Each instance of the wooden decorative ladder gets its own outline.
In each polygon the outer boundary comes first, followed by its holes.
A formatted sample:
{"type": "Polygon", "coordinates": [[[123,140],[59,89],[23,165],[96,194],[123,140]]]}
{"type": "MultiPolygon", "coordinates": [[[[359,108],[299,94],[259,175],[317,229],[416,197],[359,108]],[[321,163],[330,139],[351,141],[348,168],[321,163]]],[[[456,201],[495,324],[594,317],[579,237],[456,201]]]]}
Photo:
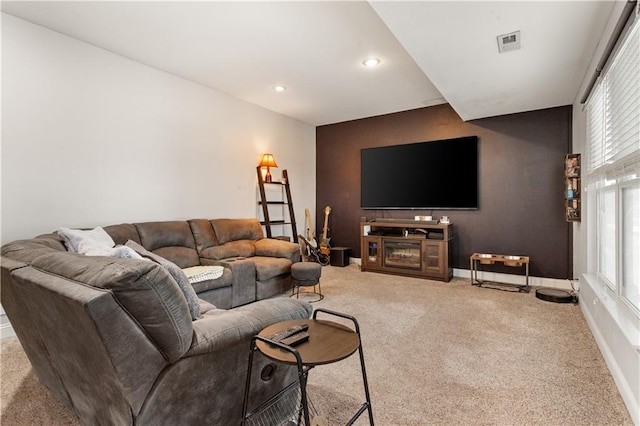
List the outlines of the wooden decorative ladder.
{"type": "Polygon", "coordinates": [[[279,238],[279,236],[273,236],[272,226],[283,226],[290,225],[291,227],[293,242],[298,242],[295,215],[291,196],[290,185],[287,170],[283,170],[282,175],[282,181],[265,182],[262,173],[261,167],[257,166],[257,172],[260,195],[260,201],[258,202],[262,207],[263,216],[264,220],[260,222],[265,228],[266,234],[268,238],[279,238]],[[281,186],[284,190],[284,196],[279,200],[268,200],[264,185],[276,185],[281,186]],[[283,212],[283,218],[278,220],[270,220],[269,205],[279,205],[283,207],[288,207],[288,221],[283,212]]]}

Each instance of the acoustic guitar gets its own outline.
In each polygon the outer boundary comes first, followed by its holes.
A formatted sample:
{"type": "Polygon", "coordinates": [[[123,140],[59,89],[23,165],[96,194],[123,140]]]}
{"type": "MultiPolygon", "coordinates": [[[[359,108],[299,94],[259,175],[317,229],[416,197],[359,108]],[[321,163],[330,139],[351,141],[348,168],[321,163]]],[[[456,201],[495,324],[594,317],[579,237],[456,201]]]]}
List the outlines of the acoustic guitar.
{"type": "Polygon", "coordinates": [[[309,242],[309,243],[312,247],[316,248],[318,247],[317,242],[315,239],[309,209],[305,209],[305,214],[307,222],[307,238],[309,242]]]}
{"type": "Polygon", "coordinates": [[[330,239],[327,235],[329,229],[328,226],[328,219],[331,209],[329,206],[326,206],[324,210],[325,217],[324,222],[322,237],[320,243],[320,249],[323,254],[330,255],[330,244],[329,246],[330,239]]]}

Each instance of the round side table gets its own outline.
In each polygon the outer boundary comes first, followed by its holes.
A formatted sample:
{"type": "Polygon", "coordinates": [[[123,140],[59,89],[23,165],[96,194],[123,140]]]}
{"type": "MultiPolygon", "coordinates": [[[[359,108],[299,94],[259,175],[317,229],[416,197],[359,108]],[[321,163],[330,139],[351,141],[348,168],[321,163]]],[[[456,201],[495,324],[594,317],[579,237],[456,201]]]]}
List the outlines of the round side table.
{"type": "Polygon", "coordinates": [[[251,373],[254,353],[257,349],[263,354],[274,361],[297,366],[301,393],[301,402],[306,426],[310,425],[309,410],[306,389],[308,371],[317,365],[330,364],[344,359],[359,351],[361,370],[366,400],[347,424],[352,424],[363,412],[368,411],[370,425],[374,424],[365,365],[360,336],[359,324],[355,318],[344,314],[324,309],[315,309],[312,319],[293,320],[277,323],[267,327],[252,339],[243,407],[242,423],[245,424],[249,416],[246,413],[251,380],[251,373]],[[269,339],[274,333],[295,325],[304,324],[308,325],[309,340],[294,347],[275,342],[269,339]],[[355,327],[355,331],[347,326],[331,321],[316,319],[319,312],[351,320],[355,327]]]}

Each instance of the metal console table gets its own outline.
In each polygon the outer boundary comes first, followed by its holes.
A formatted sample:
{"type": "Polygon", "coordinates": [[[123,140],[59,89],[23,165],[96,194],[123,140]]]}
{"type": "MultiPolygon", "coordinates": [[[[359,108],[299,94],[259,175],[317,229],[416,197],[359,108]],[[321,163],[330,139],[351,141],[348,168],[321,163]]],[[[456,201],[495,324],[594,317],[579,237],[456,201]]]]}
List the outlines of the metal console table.
{"type": "Polygon", "coordinates": [[[509,255],[489,254],[474,253],[470,256],[471,270],[471,284],[481,286],[484,284],[496,284],[517,287],[519,291],[525,292],[529,293],[529,262],[530,260],[528,256],[517,256],[509,255]],[[478,264],[484,264],[488,265],[493,264],[497,262],[502,263],[507,266],[516,267],[525,267],[525,285],[492,282],[478,279],[478,264]]]}
{"type": "Polygon", "coordinates": [[[258,350],[266,356],[274,361],[297,366],[301,395],[301,403],[305,426],[310,426],[310,412],[306,389],[308,373],[315,365],[330,364],[347,358],[359,350],[361,370],[366,400],[347,424],[351,425],[367,410],[370,425],[374,425],[373,416],[358,322],[355,318],[344,314],[318,308],[314,310],[312,319],[293,320],[277,323],[265,328],[257,335],[252,338],[244,397],[242,419],[242,425],[247,425],[261,407],[269,405],[278,395],[262,404],[252,414],[247,412],[254,352],[258,350]],[[294,347],[289,346],[269,340],[267,337],[278,331],[299,324],[308,324],[309,340],[294,347]],[[355,330],[335,322],[316,319],[319,312],[347,319],[353,322],[355,330]]]}

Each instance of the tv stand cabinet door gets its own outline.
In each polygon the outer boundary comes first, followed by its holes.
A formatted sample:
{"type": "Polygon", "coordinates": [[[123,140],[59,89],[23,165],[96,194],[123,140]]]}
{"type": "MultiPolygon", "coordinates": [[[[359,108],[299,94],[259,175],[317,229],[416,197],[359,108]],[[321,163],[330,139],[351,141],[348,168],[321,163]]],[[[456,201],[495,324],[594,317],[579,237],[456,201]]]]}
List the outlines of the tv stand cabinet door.
{"type": "Polygon", "coordinates": [[[361,270],[372,269],[379,270],[382,265],[382,237],[365,236],[362,238],[361,261],[361,270]]]}
{"type": "Polygon", "coordinates": [[[447,276],[447,267],[445,245],[443,241],[436,241],[424,240],[422,246],[422,259],[423,271],[425,275],[440,279],[444,279],[448,281],[447,276]]]}

